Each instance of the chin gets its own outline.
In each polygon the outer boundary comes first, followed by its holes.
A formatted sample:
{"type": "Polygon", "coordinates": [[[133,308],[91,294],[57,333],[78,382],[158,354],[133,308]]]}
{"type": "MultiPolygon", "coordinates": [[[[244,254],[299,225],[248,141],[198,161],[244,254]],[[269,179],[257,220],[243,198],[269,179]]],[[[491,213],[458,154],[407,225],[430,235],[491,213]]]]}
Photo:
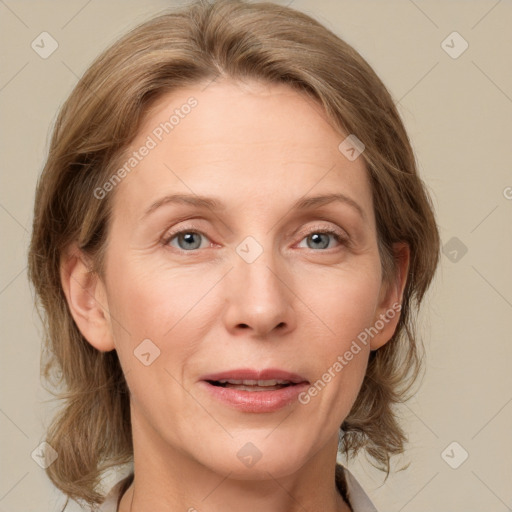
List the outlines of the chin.
{"type": "MultiPolygon", "coordinates": [[[[230,478],[242,480],[263,480],[271,478],[279,478],[288,476],[299,470],[306,462],[311,455],[304,446],[297,446],[292,443],[285,444],[282,439],[271,440],[271,437],[265,440],[263,436],[268,436],[268,431],[267,433],[251,436],[250,434],[241,436],[232,440],[229,446],[223,446],[219,443],[214,444],[217,448],[211,452],[212,459],[204,462],[215,472],[226,475],[230,474],[230,478]]],[[[200,458],[204,459],[204,452],[200,458]]]]}

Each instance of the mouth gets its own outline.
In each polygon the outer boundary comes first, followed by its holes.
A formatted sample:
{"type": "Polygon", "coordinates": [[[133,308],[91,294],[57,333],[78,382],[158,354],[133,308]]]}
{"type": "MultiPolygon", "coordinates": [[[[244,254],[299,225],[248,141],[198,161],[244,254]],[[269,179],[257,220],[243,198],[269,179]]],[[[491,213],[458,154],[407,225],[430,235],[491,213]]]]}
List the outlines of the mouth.
{"type": "Polygon", "coordinates": [[[270,369],[260,371],[256,370],[240,369],[204,376],[200,380],[203,385],[214,398],[224,404],[244,412],[250,412],[259,413],[276,411],[296,401],[299,393],[309,385],[309,381],[302,376],[282,370],[270,369]]]}
{"type": "Polygon", "coordinates": [[[273,379],[267,380],[245,380],[223,379],[218,381],[212,380],[206,380],[212,385],[225,388],[236,389],[244,391],[255,392],[278,390],[288,386],[293,385],[290,381],[282,381],[273,379]]]}

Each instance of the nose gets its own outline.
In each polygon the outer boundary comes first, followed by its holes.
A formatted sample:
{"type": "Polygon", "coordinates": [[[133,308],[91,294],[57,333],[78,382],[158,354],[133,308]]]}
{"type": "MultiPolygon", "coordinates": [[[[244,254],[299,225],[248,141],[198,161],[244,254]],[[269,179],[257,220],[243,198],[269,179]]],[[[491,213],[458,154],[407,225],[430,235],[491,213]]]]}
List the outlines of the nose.
{"type": "Polygon", "coordinates": [[[295,305],[297,298],[293,290],[294,285],[291,273],[286,270],[284,262],[278,261],[278,257],[273,257],[271,250],[264,250],[255,261],[249,263],[237,254],[234,255],[234,267],[226,277],[224,284],[227,301],[227,305],[224,315],[225,326],[234,335],[251,331],[252,336],[261,339],[276,335],[281,336],[292,331],[296,324],[295,305]]]}

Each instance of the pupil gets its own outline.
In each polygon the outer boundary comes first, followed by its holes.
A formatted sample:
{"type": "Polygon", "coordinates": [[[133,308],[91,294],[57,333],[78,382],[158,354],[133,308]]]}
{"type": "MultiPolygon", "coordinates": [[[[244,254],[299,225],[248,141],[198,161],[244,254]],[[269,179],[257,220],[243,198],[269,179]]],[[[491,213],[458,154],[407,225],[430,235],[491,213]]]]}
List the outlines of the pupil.
{"type": "MultiPolygon", "coordinates": [[[[193,233],[186,233],[182,235],[182,239],[184,240],[185,244],[188,244],[189,246],[190,249],[190,245],[194,245],[194,236],[197,234],[193,233]]],[[[197,246],[197,242],[195,245],[197,246]]],[[[198,247],[194,247],[192,248],[196,248],[198,247]]]]}
{"type": "Polygon", "coordinates": [[[316,234],[312,234],[311,237],[312,240],[316,246],[316,247],[320,247],[319,246],[323,248],[327,247],[329,242],[327,237],[327,241],[322,244],[322,240],[321,237],[324,236],[324,237],[327,235],[323,234],[315,233],[316,234]]]}

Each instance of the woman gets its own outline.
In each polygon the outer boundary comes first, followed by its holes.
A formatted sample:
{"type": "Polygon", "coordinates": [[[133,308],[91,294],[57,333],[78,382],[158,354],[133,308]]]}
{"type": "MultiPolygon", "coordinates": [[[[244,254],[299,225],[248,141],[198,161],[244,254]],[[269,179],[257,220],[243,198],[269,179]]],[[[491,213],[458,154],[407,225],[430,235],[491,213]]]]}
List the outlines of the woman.
{"type": "Polygon", "coordinates": [[[59,456],[46,469],[53,483],[70,498],[111,512],[167,510],[367,511],[376,509],[349,471],[336,461],[339,452],[350,459],[363,448],[388,475],[391,456],[403,452],[406,438],[392,407],[404,400],[421,366],[413,317],[433,277],[438,262],[439,238],[431,203],[417,170],[406,132],[385,85],[356,51],[313,19],[295,10],[268,3],[196,2],[183,10],[159,16],[131,31],[96,60],[77,85],[60,112],[37,191],[30,257],[30,276],[44,310],[47,328],[45,376],[64,387],[65,406],[50,428],[46,440],[59,456]],[[99,485],[106,469],[132,462],[134,471],[105,495],[99,485]]]}

